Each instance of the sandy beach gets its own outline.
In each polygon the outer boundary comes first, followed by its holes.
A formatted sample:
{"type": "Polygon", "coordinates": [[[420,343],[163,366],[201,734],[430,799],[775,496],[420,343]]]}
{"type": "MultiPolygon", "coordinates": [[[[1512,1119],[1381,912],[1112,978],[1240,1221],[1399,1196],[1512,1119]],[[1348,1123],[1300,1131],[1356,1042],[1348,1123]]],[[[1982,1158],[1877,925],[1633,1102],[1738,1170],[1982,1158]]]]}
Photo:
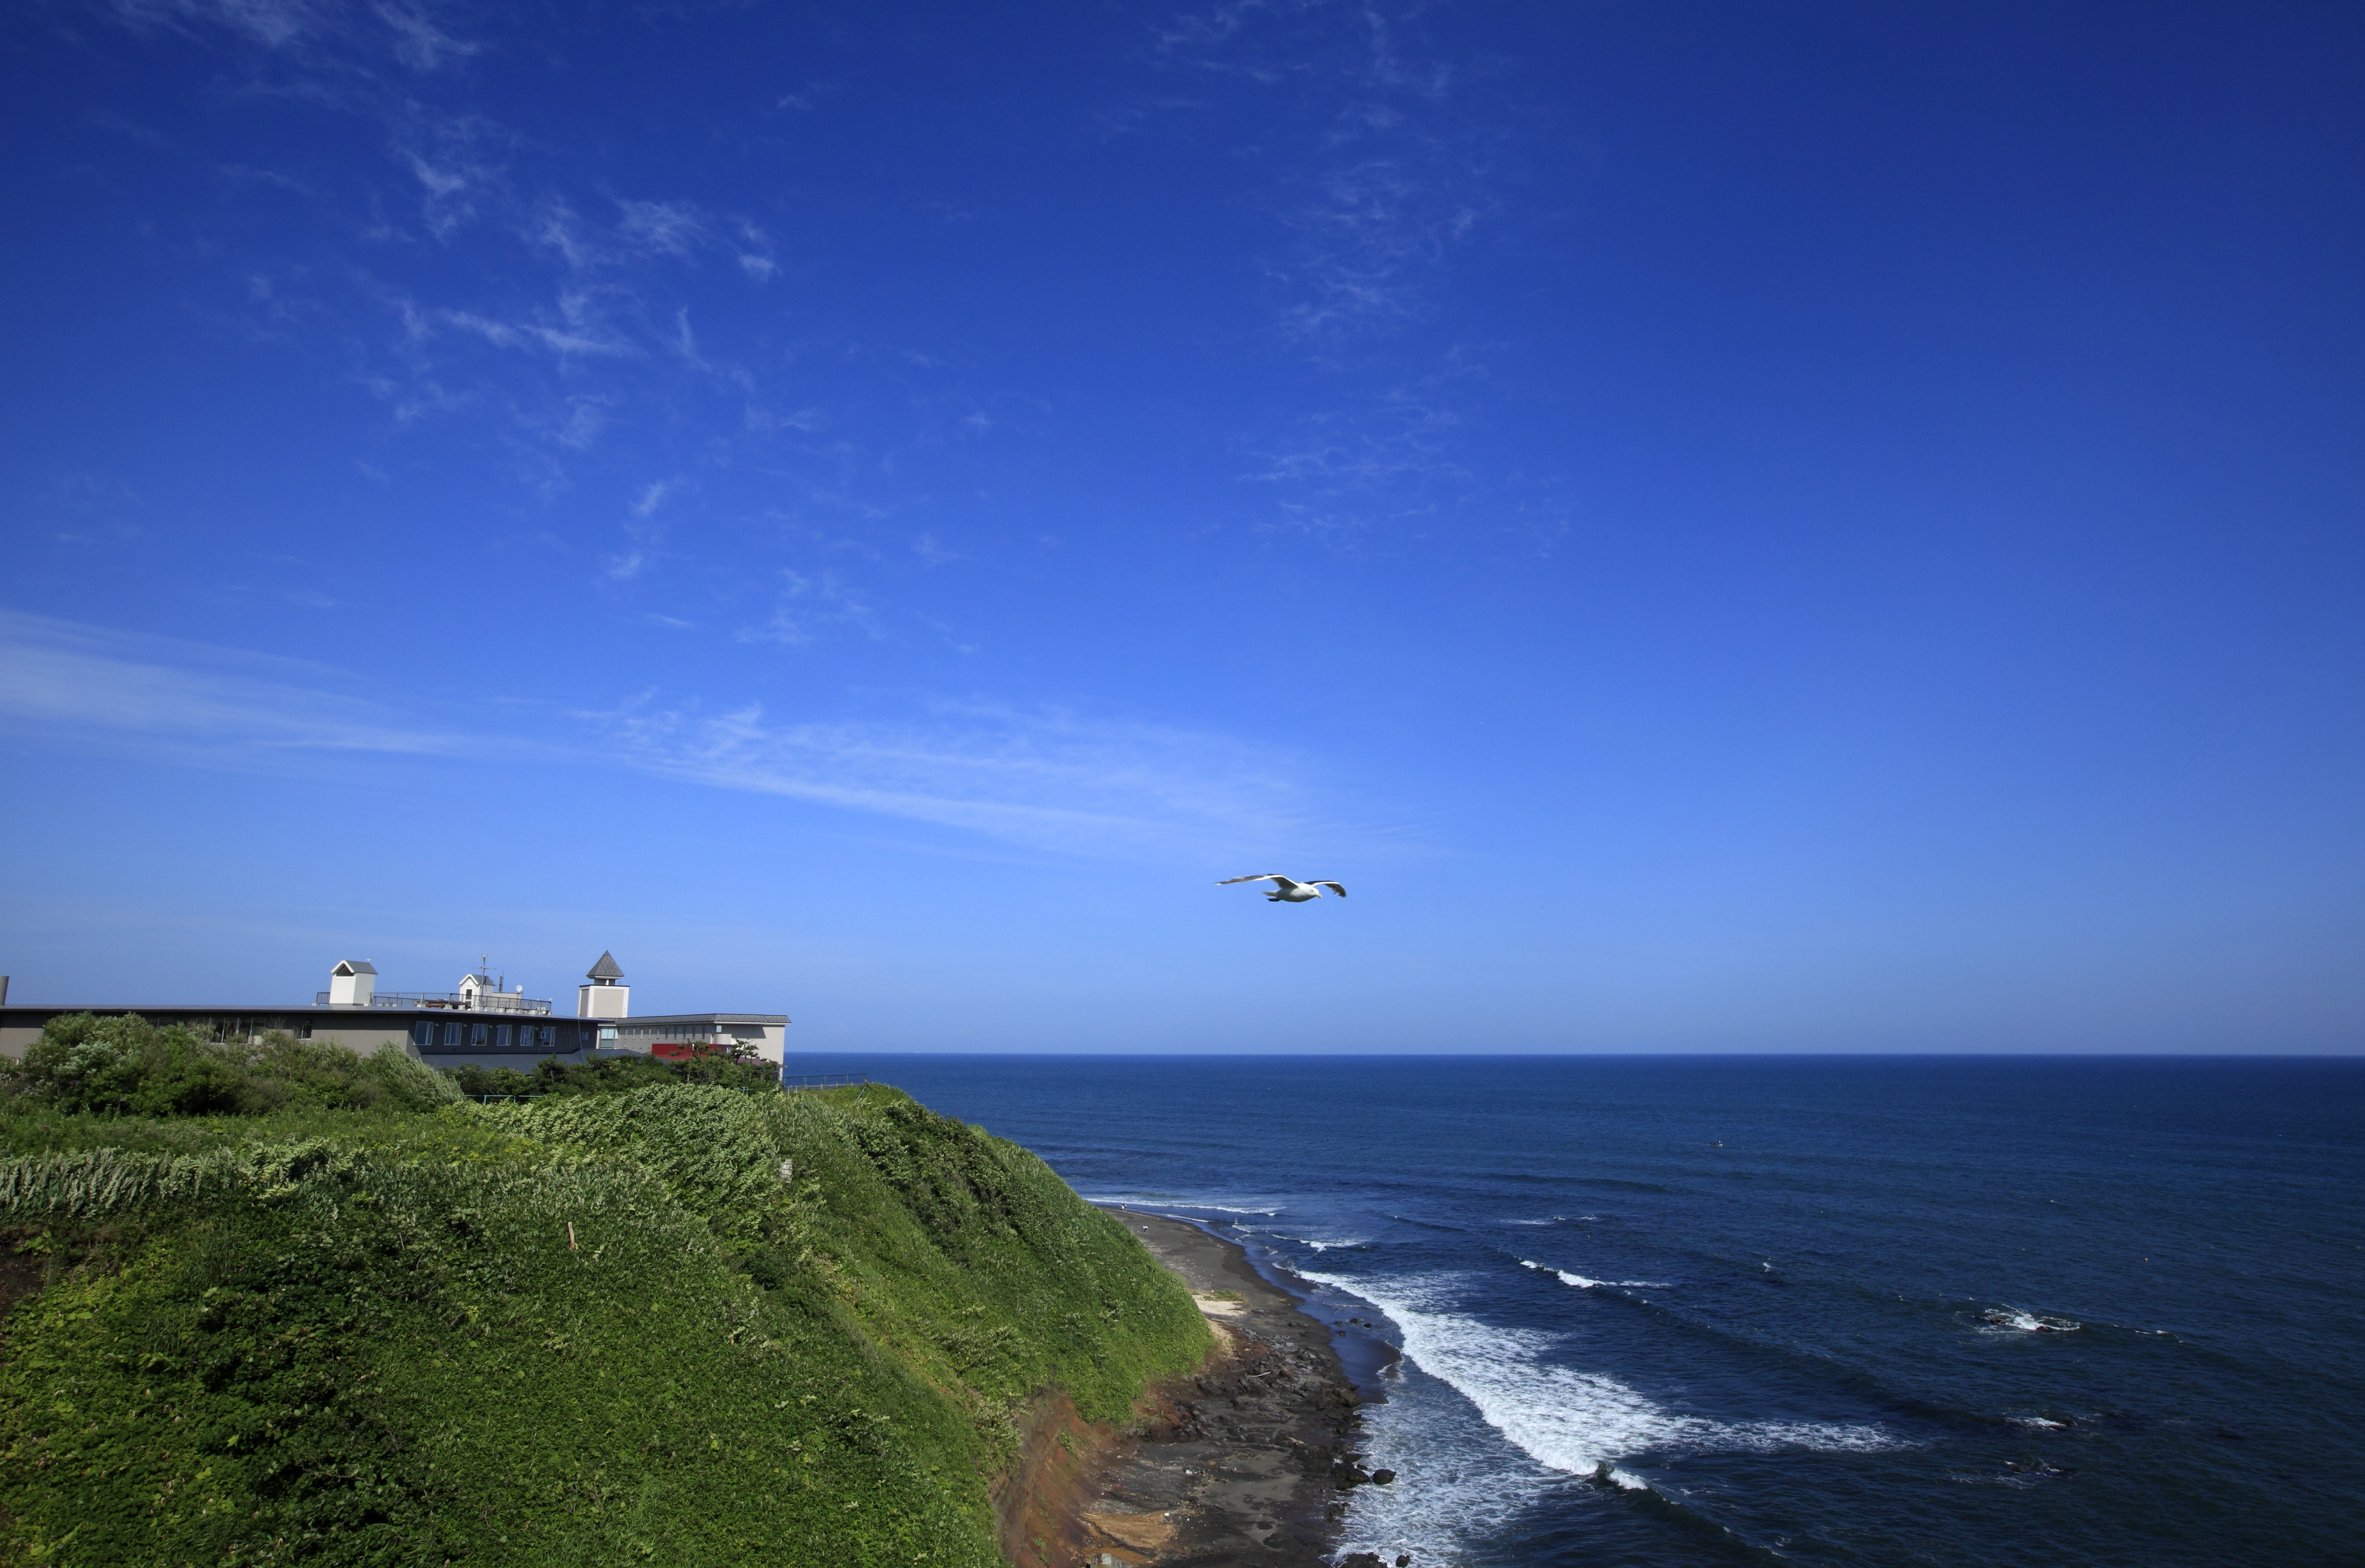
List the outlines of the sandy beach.
{"type": "Polygon", "coordinates": [[[1337,1517],[1352,1485],[1375,1484],[1356,1462],[1358,1394],[1324,1326],[1258,1273],[1239,1248],[1182,1221],[1112,1209],[1191,1290],[1218,1334],[1218,1349],[1199,1371],[1157,1389],[1132,1432],[1104,1436],[1061,1466],[1055,1432],[1037,1443],[1046,1462],[1029,1482],[1034,1502],[1005,1539],[1014,1561],[1052,1568],[1115,1568],[1116,1564],[1209,1568],[1236,1564],[1277,1568],[1325,1563],[1335,1540],[1337,1517]]]}

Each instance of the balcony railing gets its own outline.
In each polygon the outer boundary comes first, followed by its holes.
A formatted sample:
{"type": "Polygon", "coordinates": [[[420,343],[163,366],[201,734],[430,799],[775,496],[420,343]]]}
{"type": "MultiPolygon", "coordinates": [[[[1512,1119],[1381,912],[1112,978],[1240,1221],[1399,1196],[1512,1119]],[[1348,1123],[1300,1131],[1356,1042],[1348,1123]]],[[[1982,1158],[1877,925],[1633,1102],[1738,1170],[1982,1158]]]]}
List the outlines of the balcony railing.
{"type": "MultiPolygon", "coordinates": [[[[367,1006],[409,1009],[437,1009],[475,1012],[549,1015],[554,1006],[549,999],[532,999],[510,992],[486,991],[471,993],[429,993],[375,992],[367,1002],[367,1006]]],[[[331,1006],[330,991],[316,992],[315,1006],[331,1006]]]]}

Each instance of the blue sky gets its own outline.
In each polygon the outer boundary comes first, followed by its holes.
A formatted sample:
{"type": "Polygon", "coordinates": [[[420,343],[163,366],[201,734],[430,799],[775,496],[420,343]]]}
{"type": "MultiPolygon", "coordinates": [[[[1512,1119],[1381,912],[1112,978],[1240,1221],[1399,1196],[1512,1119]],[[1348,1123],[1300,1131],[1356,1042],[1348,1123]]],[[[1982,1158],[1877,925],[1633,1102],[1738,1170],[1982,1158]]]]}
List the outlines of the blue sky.
{"type": "Polygon", "coordinates": [[[785,1010],[804,1050],[2356,1050],[2365,1040],[2365,28],[2350,6],[1900,5],[508,6],[288,0],[41,0],[0,23],[1,230],[0,964],[20,1002],[301,1001],[343,956],[374,959],[387,989],[446,989],[476,956],[559,999],[603,947],[630,971],[637,1008],[785,1010]],[[1346,881],[1347,902],[1280,908],[1216,879],[1265,869],[1346,881]]]}

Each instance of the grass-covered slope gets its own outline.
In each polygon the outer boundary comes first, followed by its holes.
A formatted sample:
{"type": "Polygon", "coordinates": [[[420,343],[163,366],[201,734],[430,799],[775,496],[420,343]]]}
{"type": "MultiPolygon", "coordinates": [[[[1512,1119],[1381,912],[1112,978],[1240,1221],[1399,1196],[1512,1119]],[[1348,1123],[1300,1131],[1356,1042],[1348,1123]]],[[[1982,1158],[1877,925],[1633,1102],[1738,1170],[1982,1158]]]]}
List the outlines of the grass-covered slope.
{"type": "Polygon", "coordinates": [[[1121,1418],[1145,1383],[1195,1362],[1207,1333],[1187,1295],[1115,1221],[1087,1207],[1035,1156],[881,1089],[781,1096],[679,1085],[503,1106],[419,1112],[295,1110],[260,1117],[168,1121],[21,1112],[1,1117],[0,1217],[19,1280],[38,1268],[48,1282],[7,1316],[0,1373],[0,1562],[80,1563],[996,1564],[987,1482],[1010,1453],[1014,1415],[1031,1394],[1056,1383],[1091,1417],[1121,1418]]]}

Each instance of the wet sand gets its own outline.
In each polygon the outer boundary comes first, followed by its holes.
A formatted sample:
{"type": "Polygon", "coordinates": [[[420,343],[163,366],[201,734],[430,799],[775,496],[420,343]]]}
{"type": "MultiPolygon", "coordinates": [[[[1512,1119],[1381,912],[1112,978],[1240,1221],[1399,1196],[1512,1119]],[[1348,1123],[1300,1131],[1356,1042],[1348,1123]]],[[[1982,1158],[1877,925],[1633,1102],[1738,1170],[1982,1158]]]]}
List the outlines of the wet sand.
{"type": "Polygon", "coordinates": [[[1153,1563],[1160,1568],[1295,1568],[1328,1562],[1349,1490],[1372,1481],[1356,1458],[1358,1393],[1325,1326],[1258,1273],[1239,1247],[1182,1221],[1111,1208],[1191,1290],[1218,1335],[1218,1349],[1196,1374],[1165,1385],[1137,1431],[1102,1450],[1079,1478],[1069,1561],[1087,1568],[1153,1563]]]}

